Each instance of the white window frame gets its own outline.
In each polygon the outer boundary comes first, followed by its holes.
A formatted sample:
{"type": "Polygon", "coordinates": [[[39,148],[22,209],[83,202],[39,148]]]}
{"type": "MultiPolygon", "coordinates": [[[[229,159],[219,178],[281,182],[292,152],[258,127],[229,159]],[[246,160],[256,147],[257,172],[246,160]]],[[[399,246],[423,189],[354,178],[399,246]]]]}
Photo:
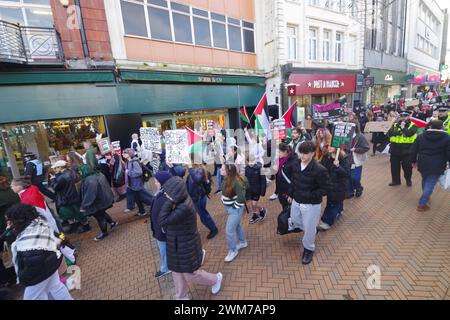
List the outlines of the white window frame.
{"type": "Polygon", "coordinates": [[[43,9],[50,10],[51,15],[54,22],[54,20],[53,13],[51,9],[51,1],[49,1],[49,5],[36,4],[30,3],[24,3],[23,0],[19,0],[19,2],[5,1],[0,0],[0,7],[5,8],[9,8],[20,9],[24,22],[23,26],[28,26],[28,18],[25,10],[28,9],[43,9]]]}
{"type": "Polygon", "coordinates": [[[255,28],[255,23],[246,21],[245,22],[254,24],[253,25],[253,28],[245,27],[244,24],[244,20],[241,20],[241,31],[242,43],[243,47],[242,48],[242,52],[247,53],[256,53],[256,45],[255,28]],[[253,45],[255,52],[245,51],[245,43],[244,34],[244,30],[253,31],[253,45]]]}
{"type": "Polygon", "coordinates": [[[322,48],[322,60],[325,62],[331,62],[331,53],[332,31],[328,29],[324,29],[323,31],[322,48]],[[325,58],[326,48],[328,49],[328,56],[326,57],[325,58]],[[328,33],[328,37],[326,39],[325,34],[326,33],[328,33]]]}
{"type": "Polygon", "coordinates": [[[336,31],[335,36],[335,49],[334,62],[339,63],[343,63],[343,55],[344,37],[344,33],[339,31],[336,31]],[[337,40],[338,35],[342,36],[341,37],[340,41],[337,40]],[[339,51],[339,55],[340,59],[338,61],[338,53],[339,51]],[[338,46],[340,48],[338,51],[338,46]]]}
{"type": "Polygon", "coordinates": [[[289,35],[287,32],[287,52],[288,60],[292,61],[296,61],[299,59],[298,52],[298,26],[289,24],[286,29],[291,28],[294,30],[294,35],[289,35]],[[294,42],[294,57],[291,56],[291,43],[294,42]]]}
{"type": "Polygon", "coordinates": [[[309,46],[308,59],[311,61],[317,61],[318,49],[318,30],[320,30],[316,27],[310,26],[308,30],[308,40],[309,46]],[[313,54],[312,48],[312,44],[313,40],[315,44],[314,57],[313,59],[312,56],[312,52],[313,54]],[[311,36],[311,31],[313,31],[315,32],[315,36],[313,39],[311,36]]]}

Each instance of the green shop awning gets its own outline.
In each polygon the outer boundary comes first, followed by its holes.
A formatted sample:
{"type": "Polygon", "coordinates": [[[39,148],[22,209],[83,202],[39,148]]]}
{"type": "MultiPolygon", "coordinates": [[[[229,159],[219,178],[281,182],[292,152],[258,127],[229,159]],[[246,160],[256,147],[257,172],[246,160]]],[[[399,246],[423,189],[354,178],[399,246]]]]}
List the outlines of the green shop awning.
{"type": "Polygon", "coordinates": [[[120,72],[122,80],[141,82],[178,82],[187,83],[210,84],[236,84],[259,85],[265,85],[265,77],[249,76],[217,75],[205,74],[183,73],[142,71],[137,71],[121,70],[120,72]]]}
{"type": "Polygon", "coordinates": [[[0,73],[0,85],[21,85],[44,84],[54,84],[77,83],[106,83],[115,81],[114,75],[112,71],[36,71],[32,72],[10,72],[0,73]]]}
{"type": "Polygon", "coordinates": [[[407,82],[408,78],[406,73],[387,70],[381,69],[370,69],[370,77],[374,77],[374,81],[375,85],[400,85],[407,84],[407,82]]]}

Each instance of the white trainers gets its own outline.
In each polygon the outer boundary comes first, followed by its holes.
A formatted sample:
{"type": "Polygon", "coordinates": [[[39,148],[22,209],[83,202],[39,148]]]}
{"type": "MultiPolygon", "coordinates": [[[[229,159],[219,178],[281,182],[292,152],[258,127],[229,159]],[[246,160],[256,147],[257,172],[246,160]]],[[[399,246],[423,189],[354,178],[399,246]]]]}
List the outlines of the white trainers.
{"type": "Polygon", "coordinates": [[[122,212],[127,213],[128,213],[132,211],[133,210],[127,209],[126,209],[122,212]]]}
{"type": "Polygon", "coordinates": [[[325,223],[322,221],[321,220],[318,227],[320,228],[318,229],[325,230],[325,231],[331,229],[331,226],[326,223],[325,223]]]}
{"type": "Polygon", "coordinates": [[[277,200],[278,199],[278,195],[274,193],[274,194],[271,195],[269,199],[269,200],[274,201],[272,200],[277,200]]]}
{"type": "Polygon", "coordinates": [[[239,252],[238,250],[233,251],[231,250],[230,250],[224,260],[226,262],[230,262],[234,260],[237,256],[239,252]]]}
{"type": "Polygon", "coordinates": [[[212,286],[211,290],[212,294],[216,294],[220,291],[221,287],[222,280],[223,278],[223,274],[219,272],[216,276],[217,276],[217,280],[215,284],[212,286]]]}
{"type": "Polygon", "coordinates": [[[236,250],[240,251],[238,250],[240,250],[248,247],[248,243],[246,242],[241,242],[236,246],[236,250]]]}

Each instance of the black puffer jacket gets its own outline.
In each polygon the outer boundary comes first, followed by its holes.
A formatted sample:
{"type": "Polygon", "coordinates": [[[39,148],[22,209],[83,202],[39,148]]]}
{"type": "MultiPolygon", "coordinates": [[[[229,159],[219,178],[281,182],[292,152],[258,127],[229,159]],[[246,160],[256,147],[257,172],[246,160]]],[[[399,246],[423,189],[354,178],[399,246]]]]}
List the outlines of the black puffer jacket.
{"type": "Polygon", "coordinates": [[[78,192],[76,188],[74,179],[70,170],[65,170],[63,173],[57,174],[55,178],[51,180],[51,187],[55,190],[56,194],[56,206],[61,207],[75,205],[79,205],[80,200],[78,192]]]}
{"type": "Polygon", "coordinates": [[[247,165],[245,168],[245,176],[247,179],[249,183],[250,187],[249,193],[252,195],[259,195],[263,197],[265,196],[266,190],[267,185],[266,176],[261,174],[261,170],[262,166],[260,163],[258,163],[252,166],[247,165]]]}
{"type": "Polygon", "coordinates": [[[329,176],[327,169],[315,160],[313,159],[303,171],[301,169],[301,160],[290,162],[286,169],[286,175],[290,178],[291,182],[288,194],[292,198],[298,203],[303,204],[320,204],[322,201],[322,197],[327,195],[331,189],[329,176]]]}
{"type": "Polygon", "coordinates": [[[327,155],[322,159],[321,163],[328,171],[330,178],[331,189],[329,191],[327,200],[333,203],[337,203],[345,200],[346,193],[348,185],[348,180],[350,176],[351,168],[350,170],[349,158],[339,157],[339,167],[334,166],[334,159],[327,155]]]}
{"type": "Polygon", "coordinates": [[[164,203],[159,218],[160,226],[166,231],[167,243],[167,262],[169,270],[180,273],[192,273],[196,271],[200,268],[202,259],[202,246],[197,227],[197,213],[192,200],[188,194],[185,182],[179,177],[173,177],[164,184],[165,194],[169,200],[164,203]]]}
{"type": "Polygon", "coordinates": [[[279,172],[276,177],[276,188],[278,196],[283,198],[287,198],[289,193],[290,183],[290,181],[287,181],[286,178],[290,180],[286,173],[287,168],[290,164],[290,163],[294,162],[298,160],[298,156],[294,153],[290,153],[289,157],[287,161],[282,167],[283,168],[279,168],[279,172]]]}
{"type": "Polygon", "coordinates": [[[40,250],[33,250],[29,251],[25,251],[17,252],[17,262],[19,282],[26,287],[35,285],[47,279],[57,271],[61,263],[63,256],[58,258],[55,252],[40,250]]]}
{"type": "Polygon", "coordinates": [[[91,215],[101,210],[105,210],[112,207],[114,200],[114,195],[112,192],[111,188],[103,174],[99,173],[86,177],[82,182],[81,189],[81,195],[82,199],[81,204],[81,209],[85,210],[85,215],[91,215]]]}
{"type": "Polygon", "coordinates": [[[165,194],[164,193],[164,189],[160,189],[155,195],[154,201],[152,202],[151,209],[151,214],[150,225],[153,237],[159,241],[166,241],[166,235],[163,231],[159,223],[159,217],[161,212],[161,208],[162,208],[165,202],[167,202],[167,198],[165,194]]]}
{"type": "Polygon", "coordinates": [[[418,170],[423,176],[438,175],[442,175],[446,169],[447,164],[450,160],[450,137],[445,131],[429,130],[418,136],[412,148],[412,156],[413,162],[418,162],[418,170]]]}

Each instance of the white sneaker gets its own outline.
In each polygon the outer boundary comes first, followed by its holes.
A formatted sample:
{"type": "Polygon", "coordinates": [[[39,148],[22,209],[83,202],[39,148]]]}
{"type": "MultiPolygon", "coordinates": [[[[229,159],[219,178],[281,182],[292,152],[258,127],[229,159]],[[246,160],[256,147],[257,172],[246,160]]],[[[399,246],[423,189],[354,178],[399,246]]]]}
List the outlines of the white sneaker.
{"type": "Polygon", "coordinates": [[[240,251],[238,250],[240,250],[248,247],[248,243],[246,242],[241,242],[236,246],[236,250],[240,251]]]}
{"type": "Polygon", "coordinates": [[[318,229],[325,230],[325,231],[331,229],[331,226],[326,223],[325,223],[322,221],[321,220],[318,227],[320,228],[318,229]]]}
{"type": "Polygon", "coordinates": [[[217,280],[215,284],[211,287],[212,294],[216,294],[220,291],[221,287],[221,283],[223,278],[223,274],[219,272],[216,276],[217,276],[217,280]]]}
{"type": "Polygon", "coordinates": [[[132,211],[133,210],[126,209],[122,212],[127,213],[128,213],[132,211]]]}
{"type": "Polygon", "coordinates": [[[274,194],[270,196],[269,200],[274,201],[272,200],[277,200],[278,199],[278,195],[274,193],[274,194]]]}
{"type": "Polygon", "coordinates": [[[205,264],[204,263],[205,258],[206,254],[206,250],[202,249],[202,255],[203,253],[202,258],[201,265],[205,264]]]}
{"type": "Polygon", "coordinates": [[[234,260],[237,256],[239,252],[238,250],[232,251],[230,250],[224,260],[226,262],[230,262],[234,260]]]}

